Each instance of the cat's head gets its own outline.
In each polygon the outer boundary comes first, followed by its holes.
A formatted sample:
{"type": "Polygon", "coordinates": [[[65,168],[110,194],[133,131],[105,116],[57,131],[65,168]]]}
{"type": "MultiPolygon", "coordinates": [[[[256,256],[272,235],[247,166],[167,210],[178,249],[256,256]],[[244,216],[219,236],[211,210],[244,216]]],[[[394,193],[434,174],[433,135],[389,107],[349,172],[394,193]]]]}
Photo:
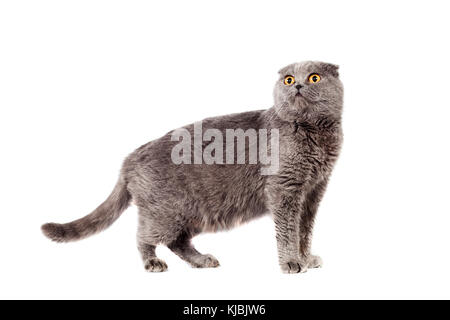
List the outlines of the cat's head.
{"type": "Polygon", "coordinates": [[[294,121],[304,117],[317,116],[331,116],[339,118],[342,112],[343,94],[343,87],[339,78],[338,67],[337,65],[322,62],[308,61],[291,64],[278,71],[280,76],[275,85],[274,92],[275,108],[277,113],[280,118],[286,121],[294,121]]]}

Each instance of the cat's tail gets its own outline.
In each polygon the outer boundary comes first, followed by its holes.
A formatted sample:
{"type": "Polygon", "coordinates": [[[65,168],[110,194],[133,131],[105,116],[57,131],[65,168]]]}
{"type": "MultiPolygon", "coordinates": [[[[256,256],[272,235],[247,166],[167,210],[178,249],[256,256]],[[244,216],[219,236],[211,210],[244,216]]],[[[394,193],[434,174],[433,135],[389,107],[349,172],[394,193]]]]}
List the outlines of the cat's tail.
{"type": "Polygon", "coordinates": [[[110,195],[100,206],[87,216],[69,223],[63,224],[50,223],[44,224],[41,228],[45,236],[56,242],[66,242],[79,240],[99,232],[110,226],[130,204],[131,196],[127,190],[125,181],[120,177],[118,182],[110,195]]]}

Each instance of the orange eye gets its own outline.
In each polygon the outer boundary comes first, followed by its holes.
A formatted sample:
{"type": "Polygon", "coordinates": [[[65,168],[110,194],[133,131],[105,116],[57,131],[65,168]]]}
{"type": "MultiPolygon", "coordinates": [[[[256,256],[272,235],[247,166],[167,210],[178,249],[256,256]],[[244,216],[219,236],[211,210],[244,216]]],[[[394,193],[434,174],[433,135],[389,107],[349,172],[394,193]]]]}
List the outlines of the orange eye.
{"type": "Polygon", "coordinates": [[[321,79],[321,77],[317,74],[311,74],[308,79],[310,83],[316,83],[320,81],[321,79]]]}
{"type": "Polygon", "coordinates": [[[295,78],[292,76],[289,75],[285,77],[284,80],[284,84],[287,85],[291,85],[295,83],[295,78]]]}

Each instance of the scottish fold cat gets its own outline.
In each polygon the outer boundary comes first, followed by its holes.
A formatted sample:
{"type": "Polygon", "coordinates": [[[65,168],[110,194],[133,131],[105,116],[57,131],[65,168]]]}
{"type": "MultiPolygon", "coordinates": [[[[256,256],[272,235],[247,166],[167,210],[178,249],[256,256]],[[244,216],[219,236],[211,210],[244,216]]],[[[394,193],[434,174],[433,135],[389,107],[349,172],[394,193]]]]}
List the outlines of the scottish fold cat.
{"type": "Polygon", "coordinates": [[[105,229],[113,223],[132,202],[138,207],[139,221],[137,237],[138,245],[146,270],[153,272],[167,271],[167,264],[155,255],[156,245],[165,245],[182,259],[197,268],[217,267],[220,263],[213,255],[199,253],[190,242],[193,237],[203,232],[212,232],[229,229],[263,215],[270,214],[274,220],[279,260],[282,272],[299,273],[322,265],[322,259],[310,253],[313,224],[319,204],[323,196],[331,173],[340,151],[342,140],[341,120],[343,100],[343,88],[336,65],[322,62],[307,61],[289,65],[280,70],[274,89],[274,106],[266,110],[254,111],[205,119],[201,123],[202,133],[198,134],[195,124],[188,125],[140,147],[125,159],[118,181],[109,197],[94,211],[81,219],[65,224],[48,223],[42,226],[43,233],[53,241],[64,242],[82,239],[105,229]],[[241,147],[228,148],[241,138],[245,139],[241,147]],[[269,162],[261,161],[266,151],[269,156],[269,162]],[[259,149],[255,156],[255,144],[259,149]],[[272,170],[265,170],[272,165],[272,170]]]}

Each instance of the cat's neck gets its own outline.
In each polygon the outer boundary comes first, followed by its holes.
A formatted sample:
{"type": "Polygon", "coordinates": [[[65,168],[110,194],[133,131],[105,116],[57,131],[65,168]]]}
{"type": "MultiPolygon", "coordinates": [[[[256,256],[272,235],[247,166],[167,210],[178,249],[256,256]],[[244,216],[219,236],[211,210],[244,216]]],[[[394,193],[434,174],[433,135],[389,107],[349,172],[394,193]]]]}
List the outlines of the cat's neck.
{"type": "Polygon", "coordinates": [[[297,119],[295,119],[292,123],[295,129],[301,128],[307,131],[313,132],[322,131],[332,131],[340,129],[341,125],[341,117],[337,118],[336,116],[328,115],[320,114],[322,115],[316,115],[312,116],[310,115],[306,115],[297,119]]]}
{"type": "Polygon", "coordinates": [[[272,109],[267,110],[267,116],[266,118],[270,126],[275,127],[292,127],[296,131],[300,128],[306,131],[312,132],[333,131],[337,131],[341,130],[341,116],[331,115],[333,114],[310,113],[306,112],[301,114],[298,114],[294,117],[286,119],[281,118],[276,112],[275,108],[270,108],[272,109]]]}

